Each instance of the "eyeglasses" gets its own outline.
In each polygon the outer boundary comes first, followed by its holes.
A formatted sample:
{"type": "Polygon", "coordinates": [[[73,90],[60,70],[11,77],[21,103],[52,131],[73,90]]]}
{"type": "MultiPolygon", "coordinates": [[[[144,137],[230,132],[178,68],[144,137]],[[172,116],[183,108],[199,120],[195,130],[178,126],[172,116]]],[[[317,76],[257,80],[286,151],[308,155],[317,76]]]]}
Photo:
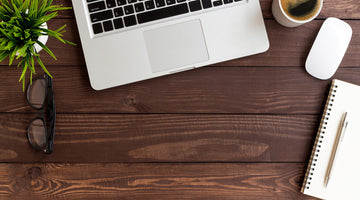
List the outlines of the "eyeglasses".
{"type": "Polygon", "coordinates": [[[29,142],[35,149],[43,151],[45,153],[51,153],[53,150],[53,145],[55,133],[56,115],[55,103],[54,99],[52,78],[45,74],[41,77],[33,79],[33,83],[27,87],[27,100],[30,106],[36,110],[40,111],[40,116],[36,117],[29,123],[27,136],[29,142]]]}

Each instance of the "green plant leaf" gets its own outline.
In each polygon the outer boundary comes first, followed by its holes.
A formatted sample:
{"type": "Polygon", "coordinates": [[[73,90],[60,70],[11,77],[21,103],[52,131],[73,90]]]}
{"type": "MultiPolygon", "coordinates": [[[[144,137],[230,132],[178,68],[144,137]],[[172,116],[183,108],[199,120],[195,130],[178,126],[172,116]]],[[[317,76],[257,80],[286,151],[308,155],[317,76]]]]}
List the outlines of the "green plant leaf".
{"type": "Polygon", "coordinates": [[[22,3],[21,7],[20,8],[21,13],[25,13],[29,8],[30,2],[30,0],[24,0],[22,3]]]}
{"type": "MultiPolygon", "coordinates": [[[[30,85],[32,85],[32,77],[33,73],[30,73],[30,85]]],[[[34,72],[34,74],[35,74],[35,73],[34,72]]]]}
{"type": "Polygon", "coordinates": [[[65,43],[75,46],[77,46],[77,44],[66,40],[65,41],[64,39],[65,43]]]}
{"type": "Polygon", "coordinates": [[[24,80],[26,72],[27,71],[28,65],[25,61],[24,64],[22,67],[22,73],[19,79],[19,83],[23,78],[24,80]]]}
{"type": "Polygon", "coordinates": [[[22,67],[22,65],[24,61],[25,60],[21,60],[18,64],[17,67],[18,69],[21,65],[22,67]]]}
{"type": "Polygon", "coordinates": [[[38,19],[37,22],[32,25],[33,29],[34,27],[38,27],[40,26],[44,23],[48,21],[53,18],[54,18],[59,15],[55,12],[54,12],[48,15],[46,15],[38,19]]]}
{"type": "Polygon", "coordinates": [[[37,39],[41,36],[45,35],[52,37],[66,44],[77,45],[67,40],[63,39],[63,34],[65,31],[66,25],[64,25],[54,31],[41,26],[58,15],[58,11],[72,9],[69,7],[64,7],[61,5],[52,5],[53,0],[0,0],[0,62],[7,58],[9,59],[9,65],[12,65],[15,59],[20,59],[16,67],[21,68],[21,75],[19,79],[23,84],[23,91],[25,86],[25,77],[28,70],[30,73],[30,83],[32,83],[32,75],[35,74],[35,59],[41,67],[43,71],[52,77],[42,61],[38,52],[34,48],[34,44],[38,44],[47,53],[56,60],[57,59],[53,52],[44,44],[37,39]]]}
{"type": "Polygon", "coordinates": [[[57,59],[51,50],[46,46],[38,40],[36,40],[36,43],[40,46],[50,55],[56,60],[57,60],[57,59]]]}
{"type": "Polygon", "coordinates": [[[9,51],[2,51],[0,54],[0,62],[4,60],[6,58],[7,58],[10,53],[9,51]]]}
{"type": "Polygon", "coordinates": [[[56,30],[54,31],[56,32],[60,32],[65,29],[65,27],[68,25],[64,24],[63,26],[56,30]]]}
{"type": "Polygon", "coordinates": [[[29,12],[29,16],[35,18],[39,15],[37,15],[38,4],[38,0],[32,0],[31,4],[30,5],[29,12]]]}
{"type": "Polygon", "coordinates": [[[52,4],[53,0],[48,0],[47,6],[50,6],[52,4]]]}
{"type": "Polygon", "coordinates": [[[25,76],[22,80],[23,92],[25,91],[25,76]]]}
{"type": "Polygon", "coordinates": [[[52,79],[53,77],[52,76],[48,71],[45,66],[42,62],[39,56],[35,56],[36,59],[39,64],[46,74],[47,73],[52,79]]]}
{"type": "Polygon", "coordinates": [[[19,59],[21,57],[25,57],[27,53],[27,51],[29,47],[29,45],[25,45],[22,47],[17,51],[18,55],[16,59],[19,59]]]}
{"type": "Polygon", "coordinates": [[[0,32],[6,37],[10,40],[16,43],[19,41],[16,39],[5,31],[6,30],[0,29],[0,32]]]}
{"type": "Polygon", "coordinates": [[[15,12],[14,12],[17,17],[21,17],[21,15],[20,11],[17,6],[13,1],[12,4],[12,5],[15,12]]]}
{"type": "Polygon", "coordinates": [[[19,47],[17,46],[16,45],[15,49],[14,49],[9,57],[9,66],[11,66],[13,61],[15,58],[17,51],[19,47]]]}
{"type": "Polygon", "coordinates": [[[2,5],[6,11],[8,13],[12,13],[13,11],[11,7],[11,4],[7,1],[3,1],[8,3],[2,3],[2,5]]]}

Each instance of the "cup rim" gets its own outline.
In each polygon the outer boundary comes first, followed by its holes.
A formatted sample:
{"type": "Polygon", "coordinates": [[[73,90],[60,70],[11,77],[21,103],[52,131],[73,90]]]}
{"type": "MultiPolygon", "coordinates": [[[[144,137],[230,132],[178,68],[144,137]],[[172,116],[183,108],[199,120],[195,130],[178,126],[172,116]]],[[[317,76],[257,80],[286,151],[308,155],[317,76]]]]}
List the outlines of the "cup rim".
{"type": "Polygon", "coordinates": [[[306,23],[311,21],[317,17],[321,11],[323,6],[323,1],[325,0],[320,0],[320,6],[318,10],[314,16],[306,20],[297,20],[290,17],[289,17],[283,9],[281,2],[281,0],[277,0],[279,4],[280,9],[283,15],[289,20],[296,23],[300,23],[301,24],[306,23]]]}

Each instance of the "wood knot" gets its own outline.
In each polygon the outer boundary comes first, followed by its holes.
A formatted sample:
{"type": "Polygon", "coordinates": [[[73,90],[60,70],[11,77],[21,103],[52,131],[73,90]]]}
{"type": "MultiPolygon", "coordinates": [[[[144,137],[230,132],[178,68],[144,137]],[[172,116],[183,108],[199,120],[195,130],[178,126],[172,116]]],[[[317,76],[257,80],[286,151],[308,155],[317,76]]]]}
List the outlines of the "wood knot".
{"type": "Polygon", "coordinates": [[[126,105],[133,106],[137,105],[136,104],[136,100],[134,98],[130,97],[129,97],[124,100],[126,105]]]}
{"type": "Polygon", "coordinates": [[[27,170],[27,177],[29,177],[31,179],[35,179],[42,175],[42,171],[40,167],[33,167],[27,170]]]}

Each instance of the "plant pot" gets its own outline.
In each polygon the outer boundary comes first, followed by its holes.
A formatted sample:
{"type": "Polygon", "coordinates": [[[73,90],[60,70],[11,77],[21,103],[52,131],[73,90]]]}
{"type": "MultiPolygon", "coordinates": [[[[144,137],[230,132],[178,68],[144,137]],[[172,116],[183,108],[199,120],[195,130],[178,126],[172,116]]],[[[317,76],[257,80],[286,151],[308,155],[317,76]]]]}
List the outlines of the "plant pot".
{"type": "MultiPolygon", "coordinates": [[[[46,43],[48,39],[48,35],[41,35],[38,39],[39,41],[45,45],[46,45],[46,43]]],[[[42,47],[36,43],[34,45],[34,50],[35,48],[36,52],[40,52],[42,49],[42,47]]],[[[42,28],[47,29],[48,27],[47,28],[47,24],[46,22],[42,24],[41,27],[42,28]]]]}

